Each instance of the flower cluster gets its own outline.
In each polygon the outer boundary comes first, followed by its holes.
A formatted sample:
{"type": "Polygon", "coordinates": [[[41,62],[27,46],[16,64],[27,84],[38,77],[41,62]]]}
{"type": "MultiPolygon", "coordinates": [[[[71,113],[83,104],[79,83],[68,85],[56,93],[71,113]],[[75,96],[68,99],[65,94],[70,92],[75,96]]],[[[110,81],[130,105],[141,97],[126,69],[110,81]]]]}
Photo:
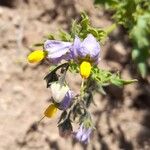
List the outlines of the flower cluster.
{"type": "Polygon", "coordinates": [[[99,88],[101,93],[105,94],[103,87],[111,84],[121,87],[121,86],[135,82],[137,80],[123,80],[118,73],[114,74],[108,71],[103,70],[98,68],[97,65],[99,61],[100,55],[101,50],[99,42],[105,35],[103,30],[96,28],[91,27],[88,19],[86,15],[83,15],[82,18],[81,23],[73,26],[72,33],[68,34],[64,32],[63,37],[66,37],[65,40],[53,40],[56,38],[48,39],[42,44],[43,48],[40,50],[36,50],[32,52],[28,55],[28,61],[31,63],[36,63],[41,61],[45,59],[52,65],[56,66],[46,75],[44,79],[45,79],[47,84],[47,88],[51,88],[51,103],[45,111],[44,116],[51,118],[56,115],[57,110],[62,111],[58,123],[58,127],[60,136],[64,137],[68,137],[71,135],[77,140],[86,144],[88,143],[94,127],[90,113],[88,112],[88,108],[93,101],[93,93],[99,88]],[[67,71],[75,72],[80,73],[82,80],[80,91],[80,95],[73,92],[66,81],[66,75],[67,71]],[[79,127],[78,131],[74,131],[73,128],[72,123],[78,123],[79,127]],[[66,40],[69,35],[70,40],[66,40]]]}
{"type": "Polygon", "coordinates": [[[80,73],[83,78],[88,78],[90,74],[91,70],[91,66],[97,64],[99,59],[100,51],[100,46],[98,42],[96,41],[95,37],[91,34],[89,34],[82,42],[78,36],[75,37],[74,42],[66,42],[54,40],[47,40],[44,44],[44,49],[42,50],[37,50],[31,53],[28,57],[29,62],[33,63],[34,62],[39,62],[45,58],[46,59],[52,64],[58,64],[63,60],[70,61],[74,60],[73,61],[80,65],[80,73]]]}
{"type": "MultiPolygon", "coordinates": [[[[47,59],[52,65],[59,65],[64,60],[68,63],[73,62],[79,66],[79,71],[81,76],[83,80],[83,81],[90,77],[92,65],[93,66],[98,64],[98,62],[100,54],[100,46],[96,39],[92,34],[88,34],[86,38],[81,41],[79,37],[75,35],[75,38],[73,42],[68,42],[53,40],[46,40],[44,43],[43,50],[38,50],[34,51],[28,55],[28,61],[31,63],[39,62],[43,60],[43,59],[47,59]]],[[[81,110],[88,111],[83,107],[86,107],[83,100],[84,95],[83,93],[84,83],[82,83],[81,91],[81,95],[79,96],[77,95],[70,89],[65,80],[65,76],[67,69],[68,71],[68,66],[65,66],[65,70],[61,76],[62,77],[57,77],[56,70],[60,68],[58,67],[54,72],[54,70],[44,78],[47,80],[48,87],[50,87],[52,96],[52,102],[46,110],[45,109],[44,115],[49,118],[53,117],[56,113],[58,109],[64,111],[62,112],[67,112],[69,109],[69,113],[64,117],[64,121],[62,122],[58,125],[59,129],[60,135],[64,135],[73,134],[75,138],[82,142],[87,143],[88,143],[90,135],[92,131],[93,127],[93,125],[91,125],[87,127],[85,121],[80,121],[80,126],[78,131],[73,133],[72,128],[71,121],[70,117],[73,109],[77,109],[77,107],[81,110]]],[[[88,118],[92,118],[88,115],[89,117],[83,115],[80,116],[86,120],[90,120],[90,124],[92,124],[92,120],[88,118]]],[[[78,115],[78,111],[75,111],[74,114],[77,113],[78,115]]]]}

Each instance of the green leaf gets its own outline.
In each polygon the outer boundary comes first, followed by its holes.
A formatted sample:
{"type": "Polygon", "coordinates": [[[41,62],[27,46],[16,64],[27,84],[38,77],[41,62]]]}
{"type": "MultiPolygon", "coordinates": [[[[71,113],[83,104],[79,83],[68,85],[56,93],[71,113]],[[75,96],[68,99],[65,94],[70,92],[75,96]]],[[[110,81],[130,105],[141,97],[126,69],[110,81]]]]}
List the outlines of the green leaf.
{"type": "Polygon", "coordinates": [[[55,38],[53,34],[48,34],[47,37],[49,40],[55,40],[55,38]]]}
{"type": "MultiPolygon", "coordinates": [[[[115,20],[116,24],[120,24],[123,25],[126,30],[131,41],[133,46],[132,57],[135,62],[136,62],[138,70],[139,70],[142,76],[146,76],[148,66],[148,62],[147,64],[149,58],[147,53],[148,53],[150,46],[150,41],[149,43],[150,35],[150,1],[148,0],[121,0],[123,1],[117,0],[95,0],[95,3],[104,5],[106,9],[113,13],[113,19],[115,20]]],[[[106,28],[105,31],[107,32],[106,28]]]]}
{"type": "Polygon", "coordinates": [[[97,29],[93,28],[89,28],[88,31],[90,33],[97,38],[99,37],[99,35],[97,29]]]}
{"type": "Polygon", "coordinates": [[[81,25],[84,30],[88,30],[87,29],[89,25],[89,18],[85,18],[81,21],[81,25]]]}
{"type": "Polygon", "coordinates": [[[137,81],[136,79],[132,80],[126,80],[122,79],[118,73],[114,73],[114,74],[108,71],[99,69],[100,68],[95,67],[93,69],[92,67],[92,72],[91,77],[93,80],[97,82],[97,84],[98,84],[103,87],[103,86],[107,86],[108,85],[113,84],[119,87],[122,87],[123,85],[130,84],[137,81]]]}
{"type": "Polygon", "coordinates": [[[79,73],[79,65],[76,63],[72,61],[70,61],[69,64],[69,71],[73,73],[79,73]]]}
{"type": "Polygon", "coordinates": [[[71,30],[71,35],[73,38],[77,35],[79,35],[81,28],[81,26],[77,24],[77,21],[75,19],[72,23],[71,30]]]}
{"type": "Polygon", "coordinates": [[[136,48],[135,47],[132,51],[132,58],[133,60],[137,60],[140,56],[140,50],[136,48]]]}
{"type": "Polygon", "coordinates": [[[62,41],[67,41],[68,42],[69,41],[70,43],[71,39],[71,35],[66,32],[62,30],[61,30],[59,34],[59,38],[60,37],[62,41]]]}
{"type": "Polygon", "coordinates": [[[42,46],[43,48],[44,43],[37,43],[32,46],[37,47],[41,47],[42,46]]]}
{"type": "Polygon", "coordinates": [[[111,77],[110,82],[115,85],[119,87],[122,87],[124,85],[122,80],[118,77],[115,75],[111,77]]]}
{"type": "Polygon", "coordinates": [[[103,83],[103,86],[99,84],[98,85],[96,91],[100,92],[101,94],[106,95],[106,93],[103,87],[104,85],[103,83]]]}
{"type": "Polygon", "coordinates": [[[145,78],[147,73],[147,66],[145,62],[139,62],[138,64],[138,68],[141,74],[142,78],[145,78]]]}
{"type": "Polygon", "coordinates": [[[111,83],[119,87],[121,87],[125,85],[130,84],[138,81],[136,79],[132,80],[125,80],[117,78],[112,78],[111,81],[111,83]]]}

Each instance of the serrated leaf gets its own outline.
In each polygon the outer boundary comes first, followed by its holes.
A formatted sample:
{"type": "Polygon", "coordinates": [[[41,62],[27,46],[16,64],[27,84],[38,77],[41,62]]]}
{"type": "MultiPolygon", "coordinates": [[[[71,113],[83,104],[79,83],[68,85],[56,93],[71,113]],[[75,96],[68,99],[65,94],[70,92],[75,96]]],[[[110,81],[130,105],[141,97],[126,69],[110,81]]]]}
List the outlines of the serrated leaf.
{"type": "Polygon", "coordinates": [[[133,83],[139,81],[137,79],[129,80],[123,80],[122,78],[123,85],[125,85],[133,83]]]}
{"type": "Polygon", "coordinates": [[[89,19],[88,18],[84,18],[81,22],[81,25],[84,30],[87,30],[89,23],[89,19]]]}
{"type": "Polygon", "coordinates": [[[79,35],[81,28],[81,26],[77,24],[77,21],[75,19],[72,23],[71,30],[71,35],[73,38],[77,35],[79,35]]]}
{"type": "Polygon", "coordinates": [[[99,69],[99,68],[96,67],[92,69],[92,73],[91,78],[95,81],[101,86],[106,86],[112,84],[116,85],[117,86],[122,87],[124,85],[132,83],[138,80],[126,80],[122,79],[118,73],[116,75],[114,72],[114,74],[108,71],[99,69]]]}
{"type": "Polygon", "coordinates": [[[66,32],[61,30],[59,34],[59,38],[60,37],[62,41],[67,41],[68,42],[69,41],[70,43],[71,39],[71,35],[66,32]]]}
{"type": "Polygon", "coordinates": [[[49,40],[55,40],[55,38],[53,34],[48,34],[47,37],[49,40]]]}
{"type": "Polygon", "coordinates": [[[110,80],[112,84],[117,85],[115,86],[122,87],[123,85],[123,81],[117,78],[111,78],[111,80],[110,80]]]}
{"type": "Polygon", "coordinates": [[[98,31],[97,30],[93,28],[89,28],[88,31],[89,33],[93,34],[93,37],[94,35],[97,39],[99,36],[98,31]]]}

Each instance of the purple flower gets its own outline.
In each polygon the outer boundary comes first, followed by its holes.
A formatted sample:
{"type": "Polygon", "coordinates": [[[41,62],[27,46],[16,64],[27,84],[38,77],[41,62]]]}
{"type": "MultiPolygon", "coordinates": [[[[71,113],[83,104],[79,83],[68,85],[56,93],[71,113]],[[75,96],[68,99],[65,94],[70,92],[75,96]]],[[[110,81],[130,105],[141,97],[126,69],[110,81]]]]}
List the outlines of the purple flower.
{"type": "Polygon", "coordinates": [[[74,96],[72,91],[70,90],[68,90],[66,94],[65,95],[65,96],[62,101],[58,104],[58,108],[62,110],[66,110],[70,105],[74,96]]]}
{"type": "Polygon", "coordinates": [[[75,138],[81,142],[85,143],[86,144],[89,142],[90,136],[92,132],[92,128],[90,127],[88,128],[84,127],[84,125],[82,123],[79,129],[75,134],[75,138]]]}
{"type": "Polygon", "coordinates": [[[67,55],[72,44],[73,43],[68,42],[64,42],[55,40],[48,40],[44,43],[44,47],[45,51],[46,51],[48,52],[47,57],[50,61],[51,63],[55,64],[59,63],[62,59],[67,59],[68,57],[67,55]]]}
{"type": "Polygon", "coordinates": [[[88,61],[90,61],[96,64],[98,63],[98,59],[100,54],[100,46],[98,42],[96,41],[95,37],[91,34],[90,34],[81,42],[78,36],[76,36],[72,47],[70,50],[71,51],[71,55],[72,59],[76,60],[77,61],[83,60],[88,61]]]}
{"type": "Polygon", "coordinates": [[[69,42],[65,42],[54,40],[47,40],[44,44],[44,50],[48,52],[47,57],[53,64],[57,64],[58,63],[63,59],[68,60],[72,59],[78,62],[81,60],[92,62],[92,63],[97,64],[98,62],[99,57],[100,53],[100,46],[98,42],[96,41],[95,37],[91,34],[90,34],[82,41],[80,41],[80,39],[77,35],[73,43],[69,42]]]}

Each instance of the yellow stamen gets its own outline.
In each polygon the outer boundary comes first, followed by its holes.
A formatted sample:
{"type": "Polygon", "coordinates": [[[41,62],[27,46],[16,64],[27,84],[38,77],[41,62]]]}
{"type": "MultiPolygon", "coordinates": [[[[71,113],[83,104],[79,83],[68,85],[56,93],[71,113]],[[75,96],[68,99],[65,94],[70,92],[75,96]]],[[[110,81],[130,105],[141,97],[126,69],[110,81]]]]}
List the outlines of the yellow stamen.
{"type": "Polygon", "coordinates": [[[57,108],[55,104],[50,104],[52,105],[48,105],[50,106],[45,110],[44,115],[49,118],[53,117],[56,113],[57,112],[57,108]]]}
{"type": "Polygon", "coordinates": [[[39,62],[45,58],[46,54],[46,52],[42,50],[36,50],[32,52],[28,55],[28,57],[27,58],[30,63],[34,63],[39,62]]]}
{"type": "Polygon", "coordinates": [[[80,66],[80,73],[83,78],[87,79],[89,76],[91,72],[91,66],[90,62],[84,61],[83,61],[80,66]]]}

